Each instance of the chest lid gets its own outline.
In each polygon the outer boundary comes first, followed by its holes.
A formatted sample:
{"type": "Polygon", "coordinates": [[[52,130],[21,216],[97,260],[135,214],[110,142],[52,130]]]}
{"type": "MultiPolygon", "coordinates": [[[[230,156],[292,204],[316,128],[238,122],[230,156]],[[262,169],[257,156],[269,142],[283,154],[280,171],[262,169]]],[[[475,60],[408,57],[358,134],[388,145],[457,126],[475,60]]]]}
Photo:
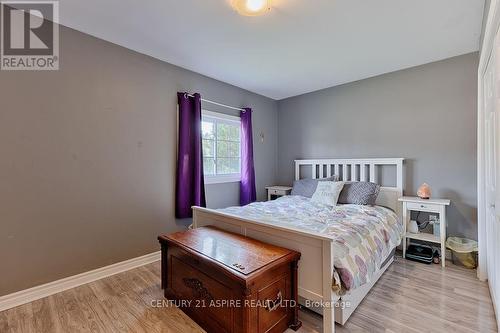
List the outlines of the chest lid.
{"type": "Polygon", "coordinates": [[[220,264],[226,267],[241,273],[247,275],[285,256],[297,252],[265,243],[260,241],[218,229],[214,227],[203,227],[195,229],[163,236],[159,237],[172,242],[173,242],[216,261],[220,264]]]}

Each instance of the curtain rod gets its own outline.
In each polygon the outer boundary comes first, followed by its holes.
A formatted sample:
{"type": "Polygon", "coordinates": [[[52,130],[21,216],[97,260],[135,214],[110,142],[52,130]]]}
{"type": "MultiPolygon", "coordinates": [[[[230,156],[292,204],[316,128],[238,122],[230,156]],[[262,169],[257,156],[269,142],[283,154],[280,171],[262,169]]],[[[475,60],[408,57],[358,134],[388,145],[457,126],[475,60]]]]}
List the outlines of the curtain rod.
{"type": "MultiPolygon", "coordinates": [[[[239,108],[227,105],[213,101],[201,98],[201,101],[212,104],[227,108],[235,110],[240,110],[238,111],[246,112],[246,110],[242,108],[239,108]]],[[[195,97],[194,96],[193,94],[187,94],[187,96],[191,97],[195,97]]]]}

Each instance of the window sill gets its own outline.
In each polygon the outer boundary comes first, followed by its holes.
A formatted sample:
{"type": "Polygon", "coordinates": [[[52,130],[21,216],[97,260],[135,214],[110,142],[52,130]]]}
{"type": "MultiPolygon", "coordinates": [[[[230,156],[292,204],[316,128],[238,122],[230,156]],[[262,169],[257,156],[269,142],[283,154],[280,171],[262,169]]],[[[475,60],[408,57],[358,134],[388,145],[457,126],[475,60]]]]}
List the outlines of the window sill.
{"type": "Polygon", "coordinates": [[[210,176],[206,176],[204,177],[206,186],[207,185],[216,184],[227,183],[240,182],[241,180],[241,176],[240,174],[237,174],[233,175],[226,175],[210,176]]]}

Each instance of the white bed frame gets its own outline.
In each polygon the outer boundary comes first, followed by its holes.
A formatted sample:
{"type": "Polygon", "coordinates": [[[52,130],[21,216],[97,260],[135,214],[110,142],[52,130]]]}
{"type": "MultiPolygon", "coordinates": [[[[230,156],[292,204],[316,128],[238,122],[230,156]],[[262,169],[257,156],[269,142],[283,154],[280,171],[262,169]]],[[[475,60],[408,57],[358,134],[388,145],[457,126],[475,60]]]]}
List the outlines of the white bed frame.
{"type": "MultiPolygon", "coordinates": [[[[321,234],[293,228],[279,226],[268,223],[242,218],[238,216],[200,207],[193,207],[193,228],[209,225],[213,225],[220,228],[273,244],[296,250],[302,254],[299,264],[298,291],[300,299],[304,302],[309,301],[322,305],[324,333],[335,332],[335,321],[343,325],[379,278],[391,263],[392,259],[376,274],[370,283],[357,288],[348,296],[342,297],[342,302],[349,302],[351,307],[339,308],[340,298],[332,291],[333,257],[332,239],[321,234]]],[[[373,159],[329,159],[295,160],[295,179],[308,178],[324,178],[339,174],[341,181],[370,181],[378,184],[378,168],[382,166],[396,166],[396,177],[395,186],[381,187],[380,193],[377,199],[377,205],[386,206],[396,211],[401,221],[401,209],[397,199],[403,195],[403,158],[377,158],[373,159]],[[308,177],[301,177],[301,167],[306,167],[312,171],[308,177]]]]}

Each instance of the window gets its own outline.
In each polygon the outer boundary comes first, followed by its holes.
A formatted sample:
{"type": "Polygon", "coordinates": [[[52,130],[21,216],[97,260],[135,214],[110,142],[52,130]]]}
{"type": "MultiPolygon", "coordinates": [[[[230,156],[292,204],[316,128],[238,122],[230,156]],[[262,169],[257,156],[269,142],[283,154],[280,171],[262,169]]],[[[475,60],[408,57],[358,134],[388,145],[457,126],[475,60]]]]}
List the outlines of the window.
{"type": "Polygon", "coordinates": [[[208,184],[228,182],[236,182],[241,180],[240,172],[241,168],[240,145],[240,118],[223,114],[202,110],[202,134],[203,162],[205,181],[208,184]]]}

